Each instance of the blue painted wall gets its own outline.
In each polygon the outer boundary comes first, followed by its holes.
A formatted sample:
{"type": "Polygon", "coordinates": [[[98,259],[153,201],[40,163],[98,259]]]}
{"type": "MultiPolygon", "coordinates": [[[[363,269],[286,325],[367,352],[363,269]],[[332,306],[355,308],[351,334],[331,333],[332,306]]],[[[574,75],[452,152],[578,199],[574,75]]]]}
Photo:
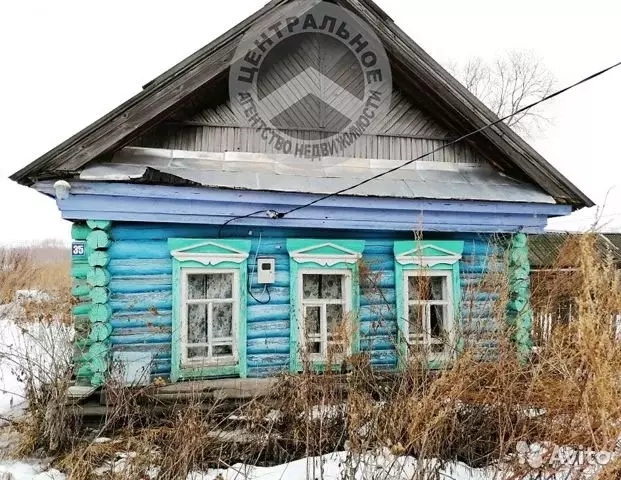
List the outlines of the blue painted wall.
{"type": "MultiPolygon", "coordinates": [[[[223,238],[251,238],[252,244],[249,261],[249,277],[252,273],[255,255],[275,257],[276,261],[276,283],[270,286],[271,301],[264,306],[248,296],[248,375],[253,378],[273,375],[289,367],[289,258],[286,248],[286,237],[362,239],[366,241],[363,258],[370,271],[361,293],[361,349],[370,353],[372,363],[379,368],[394,368],[397,362],[395,344],[397,328],[396,314],[393,241],[414,239],[412,233],[400,232],[391,234],[382,232],[294,230],[228,226],[222,233],[223,238]]],[[[111,260],[108,268],[112,276],[110,283],[113,333],[113,350],[152,351],[155,359],[152,375],[167,377],[171,369],[172,307],[172,262],[167,244],[169,237],[196,238],[218,238],[218,227],[190,225],[127,223],[115,223],[112,230],[113,243],[109,250],[111,260]]],[[[476,341],[484,341],[484,332],[497,329],[492,314],[493,297],[483,291],[481,281],[490,268],[489,260],[492,249],[489,236],[469,234],[435,234],[425,235],[425,239],[456,239],[465,241],[464,255],[460,265],[462,289],[462,316],[464,320],[464,333],[476,341]]],[[[256,275],[251,275],[251,291],[258,300],[264,301],[263,286],[256,283],[256,275]]]]}

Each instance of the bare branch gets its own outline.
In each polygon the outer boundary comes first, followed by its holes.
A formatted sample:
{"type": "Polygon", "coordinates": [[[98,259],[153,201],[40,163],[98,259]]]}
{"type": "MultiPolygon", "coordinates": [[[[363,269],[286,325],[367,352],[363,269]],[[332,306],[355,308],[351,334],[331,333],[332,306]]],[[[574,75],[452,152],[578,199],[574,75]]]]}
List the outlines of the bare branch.
{"type": "Polygon", "coordinates": [[[462,65],[453,62],[449,65],[449,69],[454,76],[463,83],[465,87],[489,107],[497,116],[502,117],[513,114],[505,123],[525,135],[531,135],[540,130],[551,120],[542,107],[535,107],[524,112],[516,113],[525,106],[543,98],[552,92],[556,81],[554,76],[531,51],[509,51],[488,64],[479,57],[472,58],[462,65]]]}

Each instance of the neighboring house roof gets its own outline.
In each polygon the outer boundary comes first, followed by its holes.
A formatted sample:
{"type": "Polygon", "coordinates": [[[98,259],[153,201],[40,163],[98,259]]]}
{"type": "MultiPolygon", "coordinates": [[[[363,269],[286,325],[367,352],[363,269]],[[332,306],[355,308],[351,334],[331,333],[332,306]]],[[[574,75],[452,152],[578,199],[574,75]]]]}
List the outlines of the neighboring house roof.
{"type": "MultiPolygon", "coordinates": [[[[533,270],[543,270],[574,267],[576,263],[573,254],[570,250],[566,250],[572,239],[577,239],[580,234],[558,233],[539,234],[529,235],[529,261],[533,270]]],[[[621,265],[621,234],[597,234],[595,245],[596,250],[601,257],[605,258],[610,255],[615,264],[621,265]]]]}
{"type": "MultiPolygon", "coordinates": [[[[241,38],[256,22],[270,18],[280,8],[311,8],[320,0],[310,0],[295,3],[291,0],[272,0],[267,5],[221,36],[146,85],[141,92],[74,136],[10,177],[23,185],[31,185],[39,180],[72,177],[80,173],[88,163],[119,150],[191,102],[212,83],[224,76],[241,38]]],[[[336,3],[356,13],[372,27],[384,45],[391,61],[394,81],[437,119],[456,132],[467,133],[497,120],[494,114],[413,41],[372,0],[336,0],[336,3]]],[[[558,203],[571,205],[576,208],[593,205],[592,201],[505,124],[499,124],[485,130],[471,140],[500,172],[513,178],[533,183],[558,203]]]]}

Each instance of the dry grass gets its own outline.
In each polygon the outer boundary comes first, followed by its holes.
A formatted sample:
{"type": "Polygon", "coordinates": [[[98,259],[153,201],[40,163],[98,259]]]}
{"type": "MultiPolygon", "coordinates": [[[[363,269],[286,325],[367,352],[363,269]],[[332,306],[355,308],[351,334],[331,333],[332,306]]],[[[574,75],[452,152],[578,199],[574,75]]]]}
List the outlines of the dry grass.
{"type": "MultiPolygon", "coordinates": [[[[567,247],[578,259],[571,283],[563,283],[563,298],[569,297],[576,307],[571,322],[557,324],[529,358],[518,355],[512,330],[504,314],[508,295],[506,276],[494,270],[478,288],[494,294],[494,316],[503,327],[485,338],[496,347],[483,349],[464,332],[464,349],[445,370],[429,369],[423,350],[412,348],[403,372],[396,374],[372,369],[367,355],[353,356],[320,374],[307,367],[300,375],[284,375],[268,395],[228,409],[219,403],[193,402],[169,406],[168,415],[159,417],[152,414],[155,403],[148,387],[137,393],[111,383],[108,387],[116,401],[114,412],[96,434],[114,435],[116,441],[102,445],[92,442],[93,435],[65,443],[66,454],[58,464],[69,473],[69,479],[89,479],[102,460],[113,460],[118,452],[135,452],[125,469],[109,478],[141,479],[152,464],[160,465],[160,479],[185,478],[188,472],[216,466],[225,467],[240,461],[253,465],[268,465],[347,449],[350,478],[366,453],[387,449],[395,455],[410,455],[422,459],[440,458],[440,464],[419,463],[418,478],[431,478],[446,461],[460,460],[474,467],[509,463],[518,479],[527,466],[518,465],[515,455],[517,442],[544,442],[612,451],[621,433],[621,346],[611,325],[611,315],[621,311],[621,287],[616,269],[605,259],[597,258],[591,237],[585,235],[567,247]]],[[[362,264],[363,287],[383,296],[378,279],[362,264]]],[[[619,463],[600,474],[602,479],[619,479],[619,463]]],[[[549,288],[546,301],[555,307],[555,293],[549,288]]],[[[320,465],[313,478],[324,478],[320,465]]],[[[501,265],[505,258],[491,259],[501,265]]]]}
{"type": "Polygon", "coordinates": [[[8,303],[14,300],[16,290],[40,290],[52,294],[56,294],[60,292],[64,294],[70,290],[71,285],[69,249],[53,241],[47,241],[26,247],[0,247],[0,304],[8,303]]]}

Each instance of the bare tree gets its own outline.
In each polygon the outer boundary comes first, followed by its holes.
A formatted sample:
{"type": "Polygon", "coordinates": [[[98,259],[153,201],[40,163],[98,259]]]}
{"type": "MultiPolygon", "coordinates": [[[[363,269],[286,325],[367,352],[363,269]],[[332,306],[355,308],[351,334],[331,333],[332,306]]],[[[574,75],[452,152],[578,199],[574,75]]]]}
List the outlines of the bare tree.
{"type": "MultiPolygon", "coordinates": [[[[530,51],[510,51],[498,57],[491,63],[485,61],[479,57],[474,58],[461,65],[453,62],[449,65],[449,69],[454,76],[463,83],[465,87],[487,105],[495,114],[501,118],[516,112],[525,106],[543,98],[552,92],[556,81],[551,71],[541,63],[541,60],[530,51]]],[[[510,117],[506,123],[521,133],[530,135],[540,130],[552,119],[546,115],[543,107],[538,106],[510,117]]]]}

